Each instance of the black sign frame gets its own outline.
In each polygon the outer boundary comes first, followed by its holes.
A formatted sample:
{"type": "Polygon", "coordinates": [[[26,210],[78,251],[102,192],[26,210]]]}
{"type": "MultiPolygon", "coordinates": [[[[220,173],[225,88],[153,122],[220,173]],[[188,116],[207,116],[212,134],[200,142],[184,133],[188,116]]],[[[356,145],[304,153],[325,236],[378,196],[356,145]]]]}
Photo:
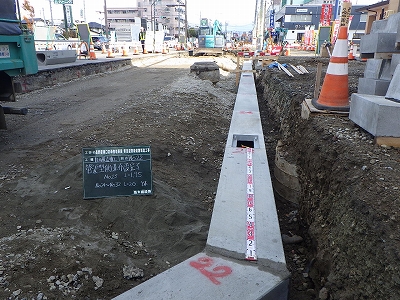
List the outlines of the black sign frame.
{"type": "Polygon", "coordinates": [[[140,196],[153,194],[151,154],[151,146],[109,146],[107,147],[82,148],[84,199],[89,199],[119,196],[140,196]]]}

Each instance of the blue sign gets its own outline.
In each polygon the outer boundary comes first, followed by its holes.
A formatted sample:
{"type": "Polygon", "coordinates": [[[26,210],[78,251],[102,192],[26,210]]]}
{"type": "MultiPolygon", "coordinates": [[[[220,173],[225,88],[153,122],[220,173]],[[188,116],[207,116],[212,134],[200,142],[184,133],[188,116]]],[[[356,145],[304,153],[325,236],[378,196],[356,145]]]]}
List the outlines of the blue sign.
{"type": "Polygon", "coordinates": [[[57,4],[73,4],[73,0],[54,0],[54,3],[57,4]]]}
{"type": "Polygon", "coordinates": [[[271,10],[270,12],[269,25],[270,28],[274,28],[274,16],[275,10],[271,10]]]}

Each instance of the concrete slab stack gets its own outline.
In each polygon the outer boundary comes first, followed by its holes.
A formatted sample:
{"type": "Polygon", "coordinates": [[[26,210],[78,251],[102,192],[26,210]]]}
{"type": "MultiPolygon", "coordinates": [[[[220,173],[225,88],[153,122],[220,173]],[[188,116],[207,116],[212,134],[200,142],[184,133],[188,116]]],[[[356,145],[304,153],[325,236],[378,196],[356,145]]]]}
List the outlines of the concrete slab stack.
{"type": "Polygon", "coordinates": [[[398,47],[400,36],[400,13],[396,13],[385,20],[374,21],[370,35],[363,36],[361,40],[361,53],[365,55],[373,54],[373,58],[368,59],[364,73],[365,77],[359,79],[358,93],[353,94],[351,98],[349,118],[355,123],[373,135],[375,138],[376,143],[400,147],[400,88],[398,83],[400,82],[400,47],[398,47]]]}
{"type": "Polygon", "coordinates": [[[400,39],[400,13],[397,14],[391,15],[388,19],[375,21],[372,25],[371,32],[369,35],[362,36],[360,44],[360,52],[361,58],[368,58],[363,78],[359,78],[358,94],[368,94],[382,96],[386,94],[388,88],[394,72],[394,70],[400,59],[400,47],[397,47],[400,39]]]}
{"type": "Polygon", "coordinates": [[[379,57],[383,54],[400,53],[400,49],[396,49],[396,43],[400,21],[400,13],[391,15],[388,19],[374,21],[372,25],[370,34],[362,36],[360,43],[360,50],[361,58],[375,58],[379,57]]]}

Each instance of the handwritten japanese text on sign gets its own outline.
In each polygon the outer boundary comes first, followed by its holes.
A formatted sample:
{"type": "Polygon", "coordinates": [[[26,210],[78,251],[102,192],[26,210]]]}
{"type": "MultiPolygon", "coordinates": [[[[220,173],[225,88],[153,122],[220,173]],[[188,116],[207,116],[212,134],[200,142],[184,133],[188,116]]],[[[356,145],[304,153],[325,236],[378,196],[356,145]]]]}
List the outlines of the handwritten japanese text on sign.
{"type": "Polygon", "coordinates": [[[114,146],[109,147],[91,148],[83,148],[82,152],[83,158],[84,199],[117,196],[142,195],[147,195],[152,194],[151,153],[150,146],[126,146],[122,147],[114,146]]]}

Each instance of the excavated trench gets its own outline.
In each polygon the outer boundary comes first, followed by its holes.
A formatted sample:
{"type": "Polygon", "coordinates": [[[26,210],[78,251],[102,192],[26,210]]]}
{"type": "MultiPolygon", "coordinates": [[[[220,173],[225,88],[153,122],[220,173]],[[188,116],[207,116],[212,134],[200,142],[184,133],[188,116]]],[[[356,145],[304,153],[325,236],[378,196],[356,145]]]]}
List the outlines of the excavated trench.
{"type": "MultiPolygon", "coordinates": [[[[290,299],[400,299],[400,265],[399,210],[400,196],[398,186],[400,154],[398,149],[374,145],[373,137],[352,123],[348,118],[331,115],[320,115],[305,119],[301,119],[301,102],[312,95],[317,62],[312,59],[301,61],[311,73],[301,77],[291,78],[275,69],[266,69],[257,78],[257,89],[260,109],[271,173],[274,169],[276,148],[279,142],[279,149],[289,164],[296,166],[300,188],[296,203],[284,199],[276,192],[278,212],[282,234],[291,237],[301,237],[294,242],[284,243],[285,252],[288,268],[291,273],[290,299]]],[[[362,71],[364,66],[354,64],[354,70],[350,65],[349,83],[351,92],[362,71]]],[[[328,62],[324,61],[325,71],[328,62]]]]}

